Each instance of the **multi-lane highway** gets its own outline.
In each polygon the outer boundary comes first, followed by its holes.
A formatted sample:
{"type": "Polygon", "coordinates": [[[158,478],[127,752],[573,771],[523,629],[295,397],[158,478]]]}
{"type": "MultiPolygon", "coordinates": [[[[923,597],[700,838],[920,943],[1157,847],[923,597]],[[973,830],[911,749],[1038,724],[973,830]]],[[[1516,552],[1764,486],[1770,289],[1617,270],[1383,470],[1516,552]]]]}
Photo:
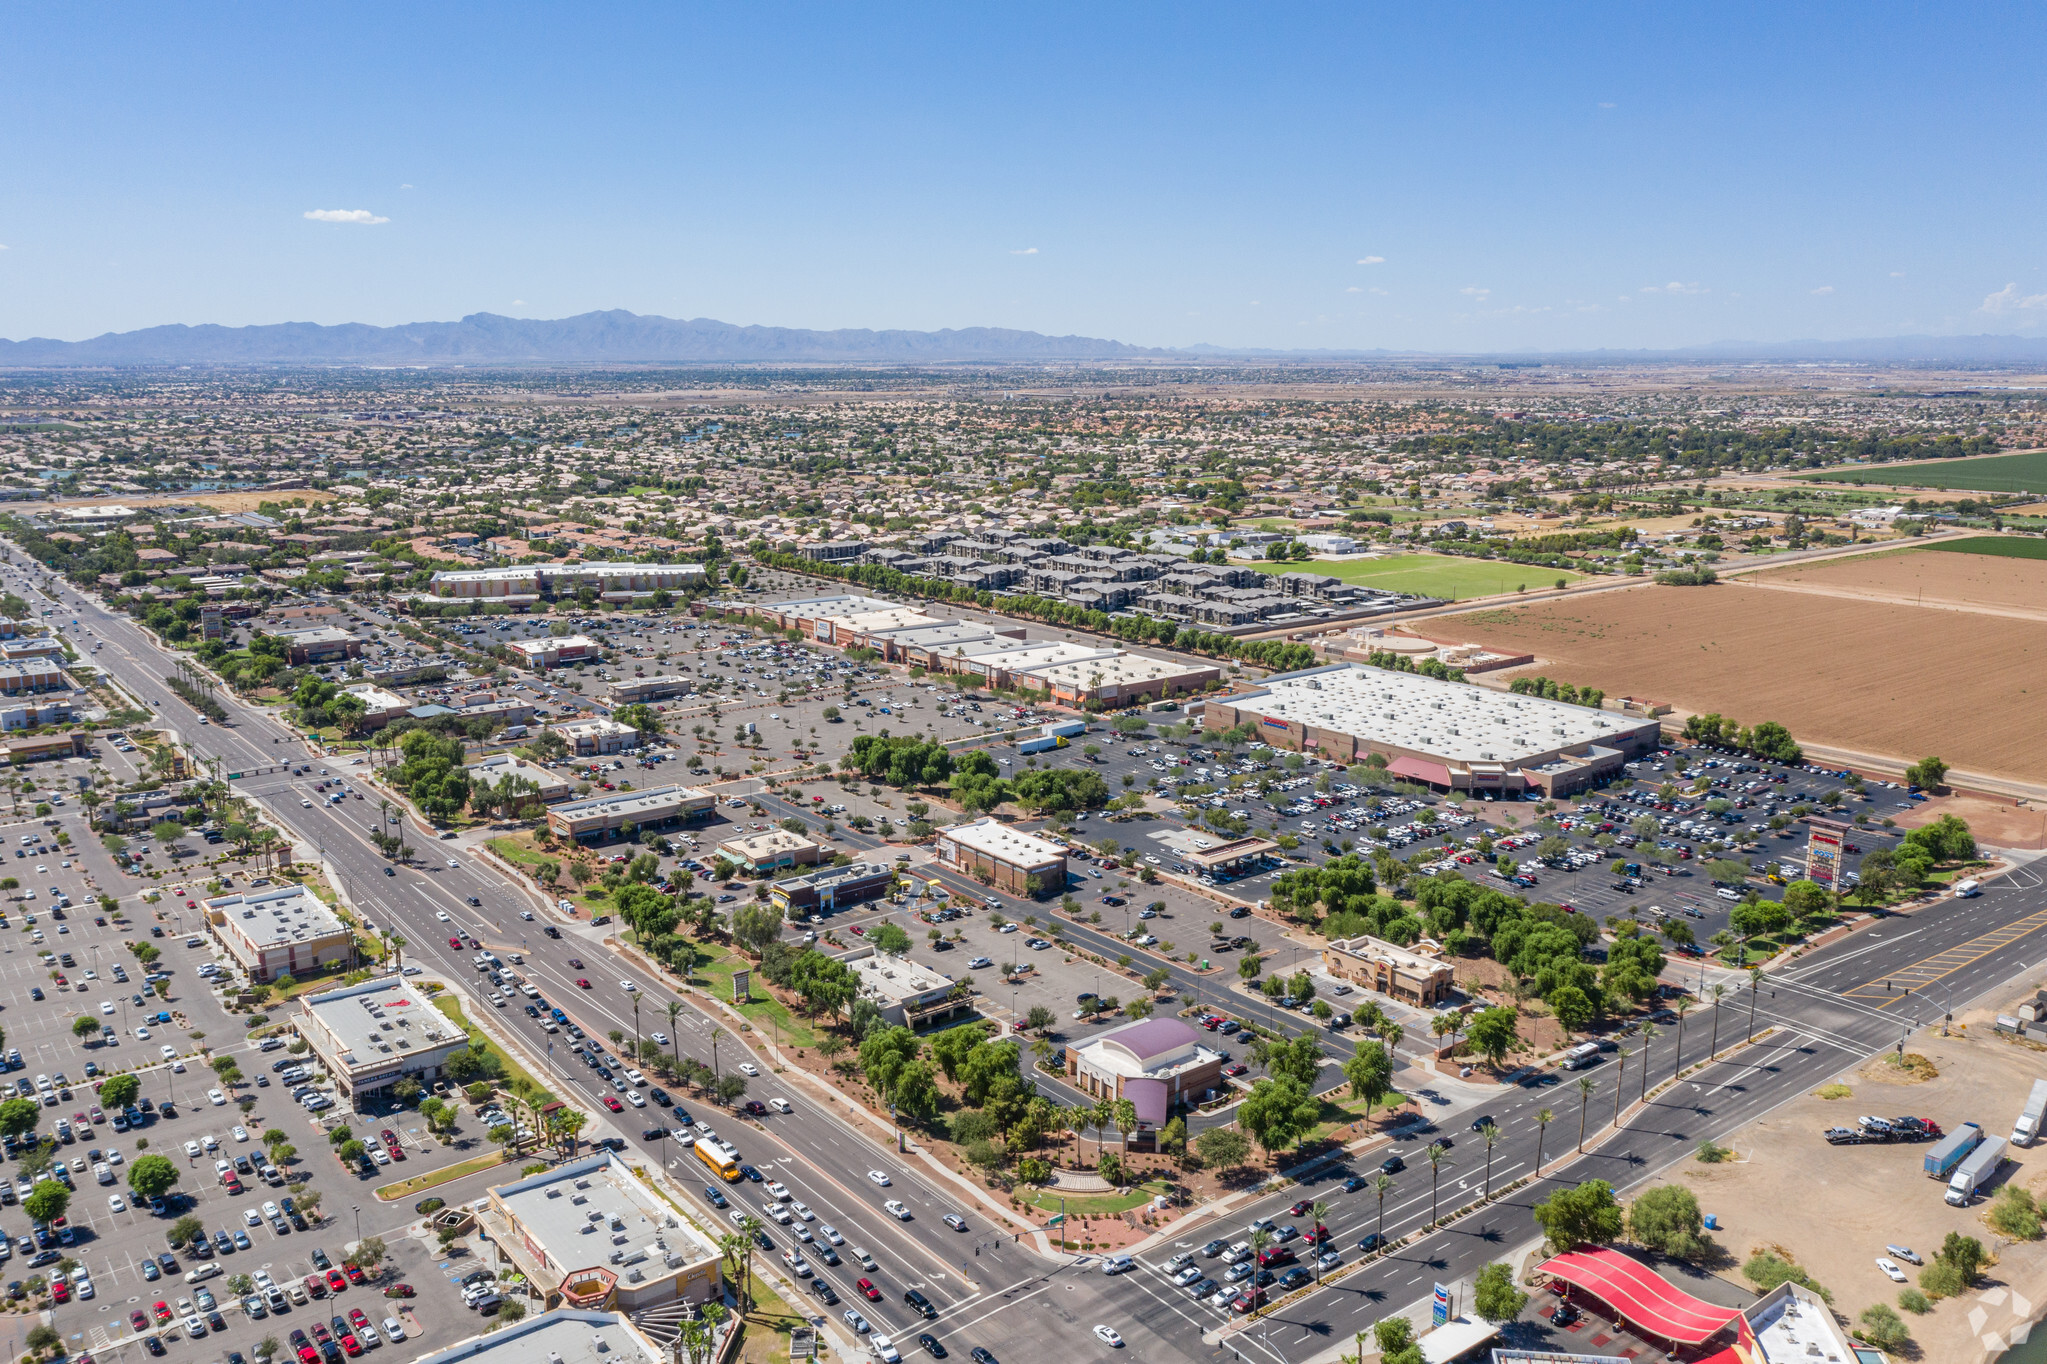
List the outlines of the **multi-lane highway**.
{"type": "MultiPolygon", "coordinates": [[[[1494,1188],[1531,1175],[1540,1139],[1547,1172],[1505,1199],[1357,1268],[1359,1236],[1380,1229],[1381,1208],[1372,1188],[1340,1193],[1346,1174],[1373,1174],[1383,1150],[1295,1187],[1183,1224],[1136,1272],[1111,1279],[1018,1242],[960,1188],[889,1152],[884,1132],[842,1118],[804,1091],[782,1090],[796,1111],[751,1131],[723,1113],[713,1120],[743,1151],[882,1265],[883,1302],[857,1304],[879,1329],[918,1333],[900,1291],[920,1286],[941,1310],[930,1330],[950,1347],[1040,1352],[1054,1341],[1094,1359],[1111,1353],[1090,1331],[1097,1322],[1117,1327],[1135,1353],[1203,1357],[1233,1351],[1289,1364],[1336,1350],[1372,1322],[1504,1255],[1535,1231],[1527,1207],[1556,1185],[1598,1176],[1624,1187],[1689,1154],[1702,1139],[1721,1139],[1755,1117],[2007,980],[2046,951],[2047,890],[2025,869],[1972,900],[1943,903],[1875,925],[1769,976],[1753,999],[1741,977],[1706,975],[1727,988],[1717,1027],[1723,1052],[1747,1033],[1751,1011],[1767,1038],[1696,1072],[1614,1127],[1617,1081],[1623,1107],[1644,1079],[1641,1057],[1584,1071],[1585,1152],[1577,1155],[1581,1077],[1546,1075],[1540,1083],[1484,1088],[1404,1071],[1402,1088],[1431,1091],[1435,1122],[1412,1127],[1391,1147],[1408,1160],[1383,1205],[1383,1231],[1395,1240],[1479,1196],[1486,1181],[1486,1150],[1469,1123],[1485,1114],[1502,1133],[1490,1159],[1494,1188]],[[1346,1266],[1318,1288],[1284,1302],[1250,1330],[1231,1330],[1227,1315],[1194,1300],[1155,1271],[1172,1252],[1242,1235],[1253,1217],[1308,1225],[1286,1211],[1296,1199],[1326,1197],[1346,1266]],[[1426,1146],[1451,1138],[1433,1196],[1426,1146]],[[912,1222],[888,1218],[879,1205],[891,1195],[910,1204],[912,1222]],[[949,1210],[965,1214],[970,1230],[956,1234],[938,1219],[949,1210]],[[891,1176],[886,1191],[866,1178],[871,1168],[891,1176]]],[[[364,913],[408,938],[407,953],[457,981],[473,976],[468,950],[449,948],[440,910],[500,950],[520,950],[523,900],[500,876],[460,855],[450,868],[441,843],[421,847],[430,870],[403,869],[391,878],[365,834],[373,802],[304,806],[274,774],[246,786],[279,822],[322,856],[364,913]]],[[[92,659],[159,711],[188,744],[240,771],[277,762],[294,743],[270,718],[223,695],[236,725],[205,728],[160,681],[169,661],[127,618],[109,614],[65,586],[59,600],[105,647],[92,659]]],[[[567,958],[603,959],[596,929],[567,924],[565,941],[527,959],[538,984],[593,1033],[633,1028],[631,997],[641,996],[640,1030],[668,1030],[664,982],[616,963],[574,972],[567,958]]],[[[1693,1010],[1682,1027],[1686,1059],[1703,1058],[1716,1027],[1710,1001],[1693,1010]]],[[[689,1007],[681,1017],[681,1049],[709,1062],[713,1021],[689,1007]]],[[[1672,1028],[1649,1050],[1649,1084],[1668,1080],[1677,1056],[1672,1028]]],[[[1120,945],[1086,926],[1068,925],[1073,941],[1112,954],[1120,945]]],[[[1223,1003],[1218,982],[1176,974],[1174,986],[1223,1003]]],[[[584,1076],[556,1068],[567,1092],[595,1096],[584,1076]]],[[[520,1036],[530,1053],[544,1054],[546,1037],[535,1029],[520,1036]]],[[[1261,1005],[1230,992],[1226,1004],[1240,1015],[1261,1005]]],[[[827,1269],[849,1304],[852,1274],[827,1269]]],[[[759,1185],[740,1184],[736,1204],[759,1201],[759,1185]]],[[[637,1143],[640,1115],[627,1115],[624,1137],[637,1143]]],[[[754,1083],[753,1098],[778,1092],[772,1078],[754,1083]]],[[[507,1011],[504,1026],[521,1031],[528,1021],[507,1011]]],[[[1692,985],[1699,967],[1672,967],[1692,985]]],[[[727,1041],[720,1064],[738,1059],[727,1041]]],[[[653,1142],[650,1157],[675,1158],[653,1142]]],[[[770,1227],[780,1250],[788,1234],[770,1227]]]]}

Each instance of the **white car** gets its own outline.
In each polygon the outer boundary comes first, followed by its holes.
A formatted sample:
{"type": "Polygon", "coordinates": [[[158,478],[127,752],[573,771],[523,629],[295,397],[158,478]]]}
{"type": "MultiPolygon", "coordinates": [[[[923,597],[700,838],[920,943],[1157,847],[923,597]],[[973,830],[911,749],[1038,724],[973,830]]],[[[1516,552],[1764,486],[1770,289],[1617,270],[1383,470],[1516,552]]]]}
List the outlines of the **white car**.
{"type": "Polygon", "coordinates": [[[135,1028],[136,1039],[144,1041],[150,1040],[150,1032],[146,1026],[139,1026],[135,1028]]]}
{"type": "Polygon", "coordinates": [[[649,1040],[653,1041],[657,1046],[665,1046],[669,1044],[669,1039],[666,1034],[659,1032],[654,1032],[649,1035],[649,1040]]]}
{"type": "Polygon", "coordinates": [[[100,1004],[100,1010],[103,1015],[110,1015],[115,1012],[114,1005],[111,1001],[102,1001],[100,1004]]]}
{"type": "Polygon", "coordinates": [[[261,1212],[264,1218],[273,1220],[281,1215],[279,1205],[273,1201],[265,1201],[261,1206],[261,1212]]]}
{"type": "Polygon", "coordinates": [[[888,1187],[891,1183],[890,1177],[884,1172],[877,1170],[872,1170],[867,1174],[870,1181],[881,1187],[888,1187]]]}
{"type": "Polygon", "coordinates": [[[219,1088],[212,1088],[207,1091],[207,1096],[211,1104],[215,1106],[224,1106],[228,1100],[225,1095],[219,1088]]]}
{"type": "Polygon", "coordinates": [[[444,910],[437,910],[435,916],[438,921],[443,922],[451,922],[451,916],[444,910]]]}
{"type": "Polygon", "coordinates": [[[1894,1282],[1901,1283],[1908,1282],[1908,1277],[1906,1273],[1898,1264],[1886,1257],[1877,1257],[1875,1263],[1883,1273],[1894,1282]]]}
{"type": "Polygon", "coordinates": [[[177,1055],[176,1049],[168,1044],[165,1044],[160,1047],[160,1053],[163,1059],[170,1060],[175,1059],[177,1055]]]}
{"type": "Polygon", "coordinates": [[[201,1155],[201,1149],[199,1143],[195,1140],[188,1139],[183,1143],[184,1151],[188,1158],[195,1159],[201,1155]]]}
{"type": "Polygon", "coordinates": [[[834,1227],[828,1224],[820,1224],[818,1231],[830,1245],[837,1247],[844,1244],[844,1238],[834,1227]]]}
{"type": "Polygon", "coordinates": [[[760,1073],[757,1067],[752,1062],[741,1062],[738,1067],[741,1073],[750,1077],[758,1077],[760,1073]]]}
{"type": "Polygon", "coordinates": [[[779,1201],[788,1201],[792,1196],[791,1192],[781,1181],[770,1181],[765,1186],[767,1191],[779,1201]]]}
{"type": "Polygon", "coordinates": [[[253,1228],[261,1226],[263,1222],[261,1214],[254,1208],[244,1208],[244,1218],[246,1226],[253,1228]]]}
{"type": "Polygon", "coordinates": [[[111,1212],[119,1213],[126,1210],[126,1203],[122,1195],[116,1193],[108,1196],[108,1205],[111,1212]]]}
{"type": "Polygon", "coordinates": [[[869,1346],[872,1353],[881,1364],[900,1364],[901,1358],[900,1352],[889,1337],[879,1334],[870,1335],[869,1346]]]}
{"type": "Polygon", "coordinates": [[[634,983],[628,980],[621,979],[619,982],[620,987],[627,992],[636,992],[638,988],[634,983]]]}
{"type": "Polygon", "coordinates": [[[635,1108],[645,1108],[646,1100],[635,1090],[627,1090],[624,1096],[628,1104],[635,1108]]]}
{"type": "Polygon", "coordinates": [[[406,1339],[406,1335],[403,1325],[396,1318],[386,1318],[383,1323],[383,1330],[386,1337],[394,1342],[406,1339]]]}
{"type": "Polygon", "coordinates": [[[1124,1343],[1123,1338],[1114,1329],[1104,1325],[1095,1325],[1093,1329],[1093,1334],[1102,1341],[1113,1348],[1122,1348],[1124,1343]]]}
{"type": "Polygon", "coordinates": [[[459,868],[460,864],[456,859],[450,858],[447,861],[447,866],[452,869],[459,868]]]}
{"type": "Polygon", "coordinates": [[[888,1200],[884,1205],[885,1210],[902,1222],[911,1220],[911,1213],[907,1206],[898,1200],[888,1200]]]}
{"type": "Polygon", "coordinates": [[[791,1211],[804,1222],[809,1222],[815,1220],[815,1213],[799,1200],[793,1200],[789,1205],[791,1211]]]}
{"type": "Polygon", "coordinates": [[[791,1271],[799,1277],[810,1277],[813,1272],[812,1266],[793,1250],[783,1254],[782,1258],[783,1262],[791,1271]]]}
{"type": "Polygon", "coordinates": [[[766,1101],[769,1108],[775,1111],[786,1114],[792,1112],[792,1107],[786,1099],[778,1097],[771,1097],[766,1101]]]}
{"type": "Polygon", "coordinates": [[[231,1137],[238,1143],[247,1143],[251,1138],[249,1132],[245,1127],[237,1125],[231,1129],[231,1137]]]}

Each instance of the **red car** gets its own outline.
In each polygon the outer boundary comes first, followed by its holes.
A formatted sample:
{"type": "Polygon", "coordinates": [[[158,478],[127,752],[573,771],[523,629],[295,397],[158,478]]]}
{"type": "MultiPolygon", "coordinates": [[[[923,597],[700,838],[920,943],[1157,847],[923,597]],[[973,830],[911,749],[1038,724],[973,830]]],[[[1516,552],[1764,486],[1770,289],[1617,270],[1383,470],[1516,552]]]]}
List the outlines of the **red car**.
{"type": "Polygon", "coordinates": [[[339,1342],[347,1355],[352,1356],[359,1356],[362,1352],[362,1348],[356,1336],[352,1333],[346,1333],[339,1338],[339,1342]]]}
{"type": "Polygon", "coordinates": [[[328,1285],[333,1291],[338,1292],[345,1290],[348,1281],[339,1269],[329,1269],[326,1276],[328,1285]]]}
{"type": "Polygon", "coordinates": [[[588,989],[593,988],[590,981],[586,978],[579,977],[575,979],[575,983],[579,988],[588,989]]]}
{"type": "Polygon", "coordinates": [[[105,1122],[106,1120],[103,1110],[98,1106],[94,1106],[90,1111],[91,1120],[96,1124],[105,1122]]]}
{"type": "Polygon", "coordinates": [[[1247,1073],[1248,1067],[1240,1062],[1223,1068],[1223,1074],[1229,1076],[1239,1076],[1247,1073]]]}
{"type": "MultiPolygon", "coordinates": [[[[342,1268],[349,1283],[359,1285],[364,1284],[366,1276],[360,1267],[354,1262],[345,1262],[342,1268]]],[[[352,1316],[360,1316],[360,1312],[356,1311],[352,1316]]]]}
{"type": "Polygon", "coordinates": [[[130,1320],[132,1329],[138,1334],[146,1332],[149,1327],[149,1320],[146,1314],[139,1310],[131,1311],[130,1320]]]}
{"type": "Polygon", "coordinates": [[[388,1147],[395,1147],[399,1145],[399,1140],[395,1132],[387,1128],[380,1131],[379,1138],[388,1147]]]}
{"type": "Polygon", "coordinates": [[[313,1322],[309,1329],[314,1340],[324,1342],[331,1338],[325,1324],[318,1322],[313,1322]]]}
{"type": "Polygon", "coordinates": [[[222,1173],[221,1180],[224,1187],[233,1195],[238,1195],[244,1191],[237,1174],[234,1170],[231,1169],[222,1173]]]}
{"type": "Polygon", "coordinates": [[[609,1110],[616,1113],[623,1111],[623,1106],[615,1096],[611,1094],[602,1095],[602,1101],[609,1110]]]}
{"type": "Polygon", "coordinates": [[[1300,1216],[1309,1212],[1313,1205],[1311,1200],[1303,1199],[1291,1206],[1289,1210],[1291,1215],[1300,1216]]]}
{"type": "Polygon", "coordinates": [[[50,1285],[53,1301],[59,1304],[69,1302],[71,1295],[71,1289],[69,1283],[65,1280],[60,1278],[53,1281],[50,1285]]]}
{"type": "Polygon", "coordinates": [[[166,1324],[171,1320],[173,1315],[167,1303],[163,1301],[158,1301],[153,1304],[151,1309],[158,1324],[166,1324]]]}
{"type": "Polygon", "coordinates": [[[385,1291],[386,1297],[403,1298],[410,1298],[415,1296],[415,1289],[411,1285],[401,1282],[390,1286],[385,1291]]]}
{"type": "Polygon", "coordinates": [[[324,1298],[327,1294],[326,1282],[317,1274],[310,1274],[304,1281],[304,1287],[311,1296],[317,1298],[324,1298]]]}
{"type": "Polygon", "coordinates": [[[455,936],[449,936],[448,943],[451,948],[460,949],[462,945],[460,937],[455,936]]]}
{"type": "Polygon", "coordinates": [[[882,1296],[879,1289],[866,1278],[861,1278],[856,1281],[856,1288],[872,1301],[880,1301],[882,1296]]]}
{"type": "Polygon", "coordinates": [[[368,1327],[370,1323],[365,1313],[359,1308],[350,1310],[348,1315],[351,1322],[358,1330],[368,1327]]]}
{"type": "Polygon", "coordinates": [[[311,1346],[299,1346],[297,1353],[299,1364],[317,1364],[320,1357],[318,1351],[311,1346]]]}

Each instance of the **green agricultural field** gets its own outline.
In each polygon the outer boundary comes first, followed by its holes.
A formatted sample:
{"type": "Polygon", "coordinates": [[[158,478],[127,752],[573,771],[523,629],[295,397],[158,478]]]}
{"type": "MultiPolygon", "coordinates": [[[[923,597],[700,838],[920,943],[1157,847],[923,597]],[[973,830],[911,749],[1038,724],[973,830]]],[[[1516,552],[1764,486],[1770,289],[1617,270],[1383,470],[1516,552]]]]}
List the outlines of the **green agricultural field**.
{"type": "Polygon", "coordinates": [[[1336,577],[1344,582],[1377,589],[1457,600],[1513,592],[1523,587],[1530,591],[1552,588],[1560,578],[1568,584],[1586,576],[1568,570],[1432,554],[1403,554],[1389,557],[1332,562],[1255,563],[1250,566],[1269,573],[1303,571],[1336,577]]]}
{"type": "Polygon", "coordinates": [[[2009,493],[2047,493],[2047,450],[2015,454],[1852,468],[1800,476],[1808,481],[2009,493]]]}
{"type": "Polygon", "coordinates": [[[2047,539],[1991,536],[1981,536],[1948,542],[1937,542],[1923,547],[1929,551],[1951,552],[2026,559],[2047,560],[2047,539]]]}

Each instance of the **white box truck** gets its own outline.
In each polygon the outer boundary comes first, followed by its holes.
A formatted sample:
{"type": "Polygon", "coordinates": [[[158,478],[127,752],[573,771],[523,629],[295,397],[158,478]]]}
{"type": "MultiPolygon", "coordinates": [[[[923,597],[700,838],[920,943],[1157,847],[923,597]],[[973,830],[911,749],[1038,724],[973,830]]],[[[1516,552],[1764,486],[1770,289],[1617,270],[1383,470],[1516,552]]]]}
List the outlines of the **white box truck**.
{"type": "Polygon", "coordinates": [[[2043,1116],[2047,1116],[2047,1078],[2035,1081],[2025,1105],[2015,1124],[2010,1144],[2020,1147],[2029,1147],[2037,1138],[2040,1132],[2043,1116]]]}
{"type": "Polygon", "coordinates": [[[1985,1139],[1957,1168],[1944,1195],[1947,1204],[1957,1207],[1967,1207],[1977,1190],[1993,1175],[2002,1163],[2005,1139],[1992,1136],[1985,1139]]]}
{"type": "Polygon", "coordinates": [[[1965,879],[1954,883],[1953,892],[1958,898],[1970,898],[1981,894],[1981,887],[1979,882],[1973,879],[1965,879]]]}

